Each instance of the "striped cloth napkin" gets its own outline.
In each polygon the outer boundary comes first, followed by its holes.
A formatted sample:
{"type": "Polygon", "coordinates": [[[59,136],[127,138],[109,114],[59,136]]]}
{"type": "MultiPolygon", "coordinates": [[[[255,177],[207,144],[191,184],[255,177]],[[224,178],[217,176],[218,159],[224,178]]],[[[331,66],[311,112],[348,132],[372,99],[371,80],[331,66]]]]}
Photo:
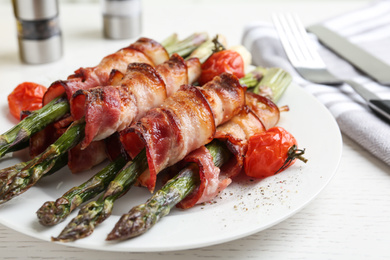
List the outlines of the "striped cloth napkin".
{"type": "MultiPolygon", "coordinates": [[[[242,43],[252,54],[254,64],[259,66],[280,67],[290,72],[293,76],[296,83],[312,94],[327,107],[336,120],[343,134],[348,136],[390,166],[390,125],[373,114],[363,99],[349,86],[345,84],[337,87],[310,83],[300,77],[289,62],[273,26],[268,23],[258,22],[247,25],[243,34],[242,43]]],[[[358,45],[390,64],[390,0],[375,1],[365,8],[348,13],[325,21],[324,25],[349,39],[349,40],[358,45]]],[[[390,86],[382,86],[356,71],[352,66],[321,45],[314,35],[310,35],[320,54],[332,73],[342,78],[348,78],[360,83],[384,99],[390,99],[390,86]]]]}

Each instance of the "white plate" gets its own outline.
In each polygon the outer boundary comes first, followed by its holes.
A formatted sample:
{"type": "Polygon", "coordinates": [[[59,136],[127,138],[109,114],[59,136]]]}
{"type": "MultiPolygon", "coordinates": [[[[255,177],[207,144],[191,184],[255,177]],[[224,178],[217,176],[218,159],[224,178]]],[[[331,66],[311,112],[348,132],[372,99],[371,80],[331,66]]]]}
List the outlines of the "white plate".
{"type": "MultiPolygon", "coordinates": [[[[266,229],[288,218],[312,201],[327,184],[335,173],[341,156],[342,142],[339,129],[334,119],[323,105],[297,85],[292,84],[280,101],[280,105],[289,104],[290,112],[283,113],[279,125],[284,127],[296,137],[301,148],[306,148],[306,156],[309,160],[307,164],[299,162],[278,175],[257,181],[251,181],[244,179],[230,186],[217,198],[213,202],[184,211],[175,209],[147,233],[139,237],[119,243],[106,242],[105,238],[119,218],[121,214],[127,212],[132,206],[144,202],[151,195],[142,188],[134,188],[117,202],[112,216],[98,227],[90,237],[65,245],[99,250],[114,251],[169,251],[203,247],[238,239],[266,229]]],[[[54,227],[47,228],[40,225],[37,220],[35,212],[45,201],[54,200],[70,188],[88,179],[97,169],[80,175],[71,175],[69,170],[65,169],[49,177],[43,178],[37,185],[25,193],[0,207],[0,223],[27,235],[48,241],[53,236],[58,235],[68,221],[77,214],[77,210],[64,222],[54,227]]],[[[2,133],[11,125],[3,95],[2,100],[3,112],[0,119],[2,133]]],[[[0,168],[14,164],[18,159],[14,158],[0,161],[0,168]]],[[[15,155],[20,157],[23,153],[15,155]]]]}

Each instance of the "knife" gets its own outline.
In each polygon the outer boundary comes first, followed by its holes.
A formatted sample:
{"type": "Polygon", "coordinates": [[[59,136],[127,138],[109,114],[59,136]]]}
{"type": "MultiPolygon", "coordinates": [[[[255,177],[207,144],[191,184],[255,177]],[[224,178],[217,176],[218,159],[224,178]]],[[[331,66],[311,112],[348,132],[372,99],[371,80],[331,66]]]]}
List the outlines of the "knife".
{"type": "Polygon", "coordinates": [[[322,25],[317,24],[307,28],[308,31],[315,34],[322,43],[333,51],[337,54],[342,57],[353,65],[360,70],[381,84],[386,85],[390,85],[390,65],[375,57],[371,54],[358,46],[352,43],[345,38],[331,30],[322,25]]]}
{"type": "Polygon", "coordinates": [[[373,111],[374,112],[382,118],[387,121],[390,122],[390,100],[387,100],[381,99],[376,95],[372,92],[368,90],[361,85],[351,80],[344,80],[345,83],[349,85],[366,101],[368,105],[373,111]]]}

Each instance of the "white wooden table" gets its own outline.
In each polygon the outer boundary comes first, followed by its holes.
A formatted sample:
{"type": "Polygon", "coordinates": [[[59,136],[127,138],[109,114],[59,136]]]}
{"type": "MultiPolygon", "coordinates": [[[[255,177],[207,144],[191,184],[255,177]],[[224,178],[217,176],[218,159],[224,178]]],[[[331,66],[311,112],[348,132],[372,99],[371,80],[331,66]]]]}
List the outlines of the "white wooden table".
{"type": "MultiPolygon", "coordinates": [[[[176,259],[261,259],[390,259],[390,168],[372,156],[347,137],[343,135],[343,154],[339,169],[334,178],[322,193],[311,203],[301,211],[278,225],[251,236],[223,244],[197,249],[181,251],[156,253],[116,253],[87,250],[41,241],[0,225],[0,259],[176,259]]],[[[173,1],[143,0],[144,35],[156,39],[161,39],[173,32],[177,32],[181,35],[187,35],[195,31],[208,31],[211,35],[218,32],[225,34],[231,44],[240,42],[243,25],[251,21],[256,20],[270,21],[270,13],[276,11],[290,11],[298,13],[306,25],[363,6],[370,1],[354,0],[284,1],[280,0],[268,1],[233,1],[213,0],[173,1]]],[[[64,36],[65,52],[77,52],[81,55],[79,60],[65,62],[74,62],[74,69],[84,65],[82,55],[89,55],[85,51],[89,44],[98,44],[102,50],[115,46],[122,47],[125,41],[108,41],[102,39],[100,7],[97,3],[69,4],[60,1],[61,24],[64,36]]],[[[11,5],[9,1],[0,3],[0,71],[0,75],[11,66],[15,75],[23,71],[25,78],[51,69],[60,70],[62,65],[39,66],[28,69],[19,62],[17,54],[16,31],[11,5]]],[[[96,62],[100,59],[101,55],[97,55],[96,62]]],[[[15,87],[19,80],[15,78],[15,87]]],[[[6,98],[6,92],[0,98],[6,98]]]]}

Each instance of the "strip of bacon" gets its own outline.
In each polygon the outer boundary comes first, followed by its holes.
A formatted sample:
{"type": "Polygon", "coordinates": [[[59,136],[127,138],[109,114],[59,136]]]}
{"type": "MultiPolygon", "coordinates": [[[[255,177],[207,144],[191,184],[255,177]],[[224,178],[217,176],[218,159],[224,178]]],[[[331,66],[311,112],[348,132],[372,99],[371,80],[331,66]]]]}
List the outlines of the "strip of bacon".
{"type": "Polygon", "coordinates": [[[81,68],[75,71],[73,75],[69,76],[67,80],[63,81],[62,80],[54,82],[49,88],[45,94],[43,100],[43,106],[55,98],[65,93],[67,94],[68,99],[70,99],[74,92],[79,89],[89,89],[94,87],[107,85],[112,70],[114,69],[119,71],[125,73],[128,64],[135,62],[147,63],[151,65],[158,65],[169,59],[169,55],[163,46],[154,40],[146,38],[141,38],[133,44],[103,58],[101,62],[97,66],[93,67],[81,68]]]}
{"type": "Polygon", "coordinates": [[[84,149],[94,140],[102,140],[114,133],[121,131],[145,114],[148,110],[162,104],[166,98],[178,90],[181,85],[186,84],[190,84],[189,79],[194,81],[200,76],[201,68],[199,60],[195,58],[185,62],[183,58],[177,54],[173,54],[169,60],[159,65],[154,68],[148,64],[142,63],[133,63],[129,65],[126,73],[116,86],[111,86],[99,87],[88,90],[78,90],[73,96],[71,100],[71,113],[76,121],[84,117],[86,122],[85,135],[81,148],[84,149]]]}
{"type": "Polygon", "coordinates": [[[202,147],[194,151],[185,157],[182,163],[194,162],[198,164],[201,183],[196,189],[177,205],[177,207],[185,209],[193,207],[194,205],[209,201],[216,197],[218,193],[227,187],[231,183],[233,178],[239,174],[243,170],[244,158],[248,148],[248,143],[249,137],[255,134],[267,130],[265,123],[269,127],[275,126],[278,121],[280,113],[278,107],[271,101],[264,97],[248,92],[246,95],[246,106],[241,112],[226,123],[218,127],[214,138],[224,141],[234,157],[220,169],[214,166],[212,158],[206,147],[202,147]]]}
{"type": "Polygon", "coordinates": [[[68,167],[72,173],[77,173],[85,171],[90,169],[94,166],[102,162],[107,158],[106,151],[106,146],[104,140],[92,142],[85,150],[80,149],[80,144],[79,144],[68,152],[68,167]]]}
{"type": "MultiPolygon", "coordinates": [[[[248,92],[246,96],[246,103],[260,119],[264,125],[266,129],[268,129],[276,125],[278,122],[280,118],[280,111],[278,106],[273,102],[269,99],[263,96],[250,92],[248,92]]],[[[283,106],[283,110],[287,109],[288,111],[288,108],[284,107],[283,106]]]]}
{"type": "Polygon", "coordinates": [[[135,124],[121,132],[121,140],[127,152],[133,158],[139,151],[141,142],[146,148],[149,169],[139,177],[139,184],[147,187],[150,191],[154,190],[156,180],[156,176],[161,170],[174,164],[182,159],[190,152],[209,142],[213,139],[216,127],[231,119],[235,115],[240,112],[245,103],[245,95],[246,89],[240,85],[238,80],[234,75],[227,73],[223,73],[202,87],[183,85],[181,89],[164,102],[160,107],[151,110],[135,124]]]}
{"type": "Polygon", "coordinates": [[[190,208],[197,204],[209,201],[214,198],[217,194],[228,186],[231,182],[231,178],[221,178],[220,169],[214,165],[212,156],[205,146],[201,146],[201,147],[192,152],[184,158],[181,164],[186,165],[183,163],[195,163],[198,165],[200,180],[200,185],[196,187],[194,191],[190,193],[187,197],[176,205],[176,207],[184,209],[190,208]]]}

